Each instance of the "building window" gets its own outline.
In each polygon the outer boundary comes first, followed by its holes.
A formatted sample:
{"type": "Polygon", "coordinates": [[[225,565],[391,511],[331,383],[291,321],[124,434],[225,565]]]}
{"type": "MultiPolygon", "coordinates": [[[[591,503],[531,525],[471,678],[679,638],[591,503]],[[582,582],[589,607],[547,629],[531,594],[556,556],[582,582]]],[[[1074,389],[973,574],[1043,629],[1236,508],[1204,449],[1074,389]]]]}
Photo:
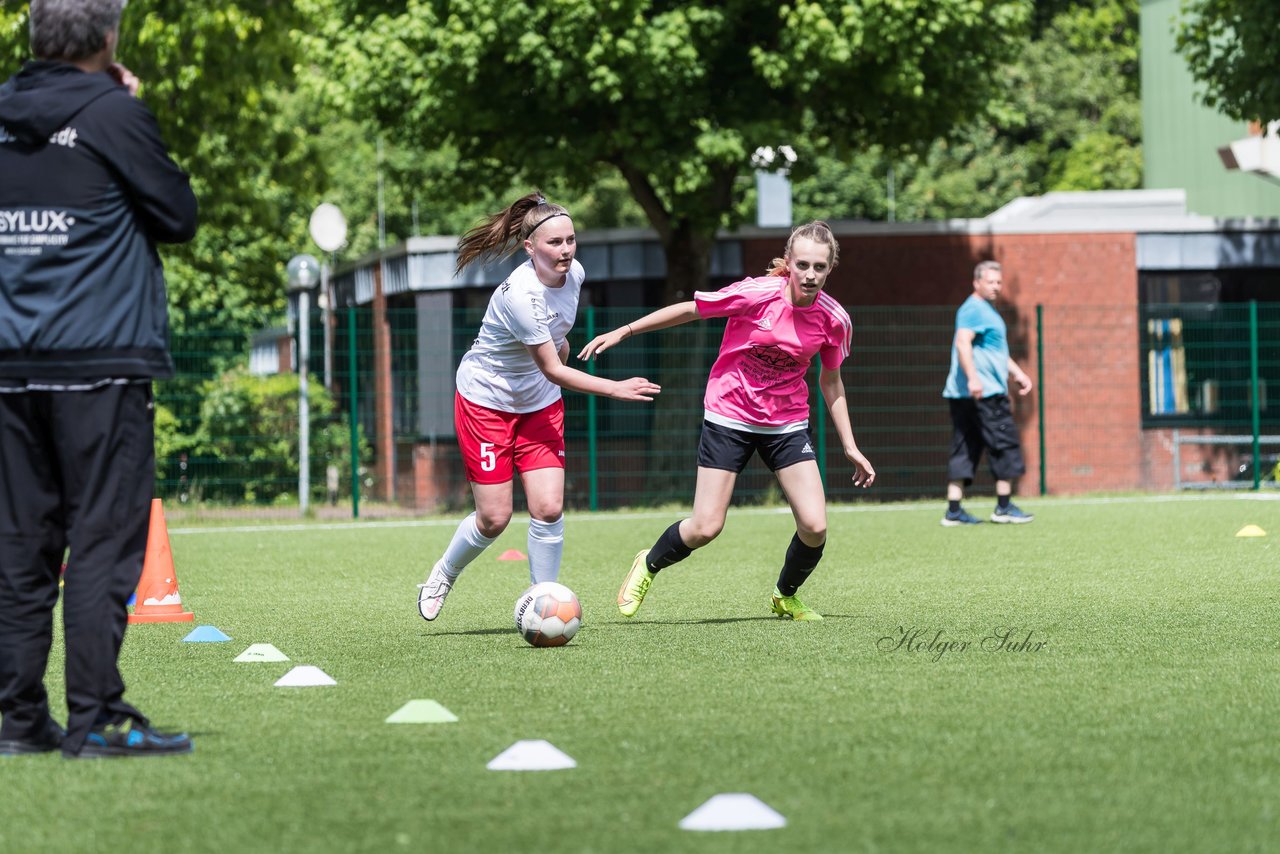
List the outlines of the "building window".
{"type": "Polygon", "coordinates": [[[1251,426],[1254,390],[1252,379],[1250,301],[1258,302],[1259,377],[1258,394],[1263,422],[1270,429],[1280,425],[1280,410],[1267,408],[1266,386],[1280,387],[1280,269],[1233,269],[1229,270],[1140,273],[1140,344],[1145,368],[1143,372],[1143,426],[1213,426],[1227,431],[1246,430],[1251,426]]]}

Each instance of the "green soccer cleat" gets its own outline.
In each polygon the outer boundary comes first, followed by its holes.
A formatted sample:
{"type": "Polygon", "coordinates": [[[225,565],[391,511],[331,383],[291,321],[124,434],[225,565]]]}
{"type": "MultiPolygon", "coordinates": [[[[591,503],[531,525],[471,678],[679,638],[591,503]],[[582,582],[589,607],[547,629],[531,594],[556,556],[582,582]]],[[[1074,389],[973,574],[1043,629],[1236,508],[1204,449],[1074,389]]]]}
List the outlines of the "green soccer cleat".
{"type": "Polygon", "coordinates": [[[796,595],[784,596],[775,588],[771,597],[771,607],[776,616],[797,621],[822,621],[823,617],[819,613],[803,603],[796,595]]]}
{"type": "Polygon", "coordinates": [[[630,618],[636,614],[646,595],[655,576],[647,568],[645,560],[647,556],[647,549],[637,554],[618,594],[617,601],[618,609],[623,616],[630,618]]]}

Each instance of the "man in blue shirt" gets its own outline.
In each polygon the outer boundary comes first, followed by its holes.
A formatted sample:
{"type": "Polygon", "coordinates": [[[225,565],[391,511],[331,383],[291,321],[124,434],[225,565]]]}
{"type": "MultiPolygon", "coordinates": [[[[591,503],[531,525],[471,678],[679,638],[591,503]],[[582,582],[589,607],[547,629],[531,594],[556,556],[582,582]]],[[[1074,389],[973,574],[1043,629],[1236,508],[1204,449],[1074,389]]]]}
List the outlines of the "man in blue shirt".
{"type": "Polygon", "coordinates": [[[1008,376],[1018,384],[1020,396],[1032,391],[1032,380],[1009,355],[1006,324],[993,305],[1002,287],[1001,265],[994,261],[982,261],[974,270],[973,292],[958,310],[949,375],[942,395],[948,399],[953,427],[953,443],[948,468],[948,510],[940,524],[950,527],[977,524],[981,521],[966,512],[961,505],[964,488],[972,483],[976,465],[984,449],[996,484],[997,506],[990,518],[994,523],[1028,523],[1034,518],[1011,503],[1012,480],[1025,472],[1018,431],[1012,415],[1008,393],[1008,376]]]}

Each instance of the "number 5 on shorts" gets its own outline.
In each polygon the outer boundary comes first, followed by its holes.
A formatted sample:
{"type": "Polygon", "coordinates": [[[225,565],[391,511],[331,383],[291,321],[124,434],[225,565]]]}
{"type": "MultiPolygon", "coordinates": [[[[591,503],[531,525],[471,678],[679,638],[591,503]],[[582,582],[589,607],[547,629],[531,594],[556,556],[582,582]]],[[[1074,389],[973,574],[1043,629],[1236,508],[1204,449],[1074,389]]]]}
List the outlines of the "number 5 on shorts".
{"type": "Polygon", "coordinates": [[[481,470],[489,472],[496,470],[496,456],[493,450],[495,443],[480,443],[481,470]]]}

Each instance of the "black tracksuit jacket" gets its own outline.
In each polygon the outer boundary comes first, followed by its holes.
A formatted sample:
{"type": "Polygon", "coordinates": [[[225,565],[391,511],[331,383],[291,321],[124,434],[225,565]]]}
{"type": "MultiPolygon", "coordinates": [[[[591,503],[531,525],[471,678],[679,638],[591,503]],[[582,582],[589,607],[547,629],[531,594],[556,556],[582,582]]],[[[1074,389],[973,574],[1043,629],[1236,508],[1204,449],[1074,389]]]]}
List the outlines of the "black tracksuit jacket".
{"type": "Polygon", "coordinates": [[[196,201],[188,177],[168,156],[152,112],[105,73],[87,73],[65,63],[32,61],[0,87],[0,379],[164,378],[174,374],[168,350],[167,296],[156,242],[186,242],[196,234],[196,201]]]}

